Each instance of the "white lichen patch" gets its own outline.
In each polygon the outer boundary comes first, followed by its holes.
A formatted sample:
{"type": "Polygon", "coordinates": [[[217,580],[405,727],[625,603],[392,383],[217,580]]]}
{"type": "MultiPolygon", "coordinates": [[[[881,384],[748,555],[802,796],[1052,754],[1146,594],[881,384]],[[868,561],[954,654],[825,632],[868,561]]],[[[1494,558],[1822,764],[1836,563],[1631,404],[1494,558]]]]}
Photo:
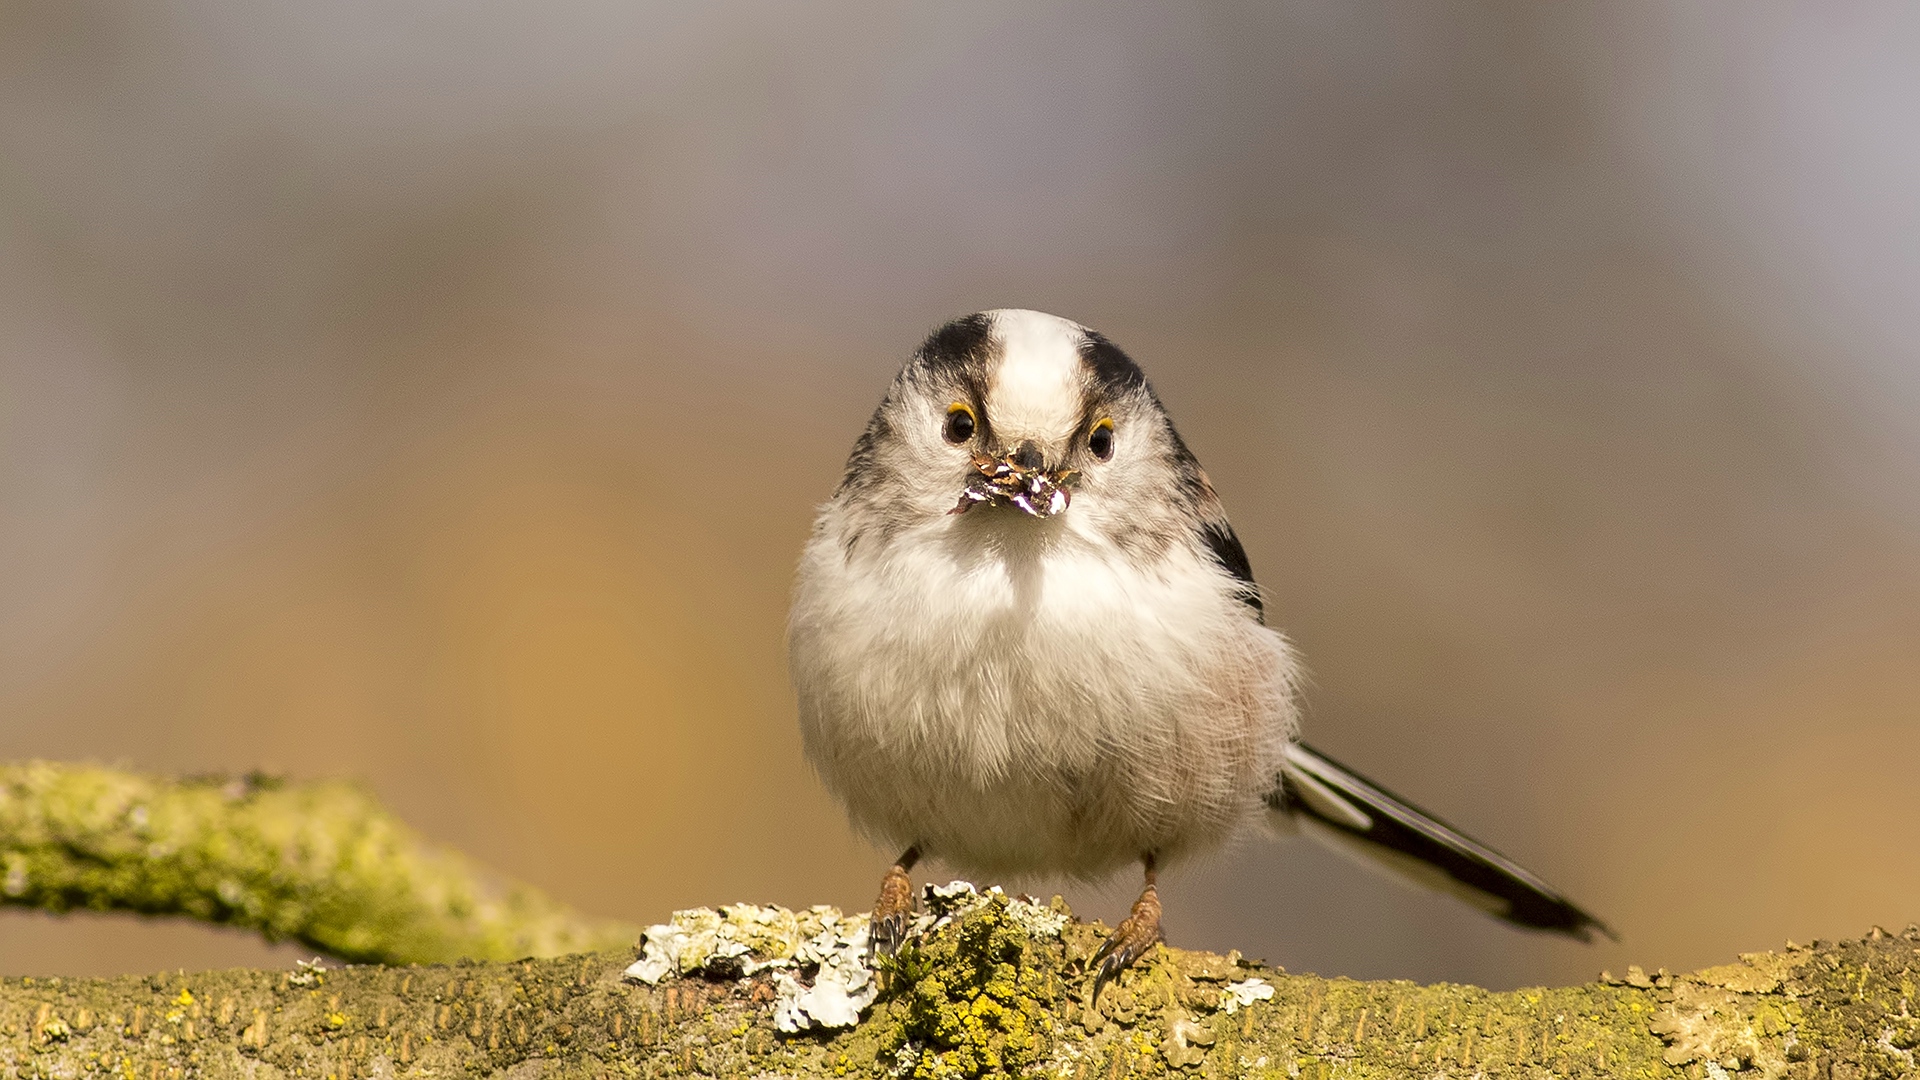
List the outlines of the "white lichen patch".
{"type": "MultiPolygon", "coordinates": [[[[675,912],[668,923],[647,927],[642,939],[642,956],[625,970],[625,977],[652,985],[674,975],[702,975],[709,978],[741,978],[772,969],[776,996],[772,1012],[775,1026],[784,1032],[853,1026],[876,997],[878,988],[868,958],[868,915],[844,915],[836,908],[820,905],[798,912],[780,907],[738,904],[719,909],[693,909],[675,912]]],[[[1034,937],[1058,937],[1070,916],[1024,897],[1008,898],[997,886],[982,893],[969,883],[957,881],[943,887],[927,886],[922,912],[911,924],[910,935],[921,936],[996,900],[1004,902],[1010,918],[1034,937]]]]}
{"type": "Polygon", "coordinates": [[[998,885],[981,892],[970,883],[956,880],[945,886],[928,885],[924,891],[925,911],[913,922],[912,933],[923,934],[961,917],[995,900],[1005,901],[1008,917],[1033,938],[1057,939],[1070,918],[1068,914],[1023,896],[1009,898],[998,885]]]}
{"type": "Polygon", "coordinates": [[[849,935],[828,929],[803,945],[804,963],[817,957],[818,966],[809,985],[804,985],[794,975],[784,971],[775,974],[776,995],[773,1018],[777,1030],[792,1033],[814,1027],[829,1028],[850,1027],[858,1022],[861,1012],[873,1002],[879,990],[868,962],[868,930],[865,917],[856,917],[857,930],[849,935]]]}
{"type": "Polygon", "coordinates": [[[867,915],[844,916],[838,909],[823,904],[798,912],[780,907],[738,904],[719,909],[693,909],[676,912],[669,923],[651,926],[644,932],[641,958],[625,970],[628,978],[654,985],[669,976],[700,974],[710,977],[743,977],[776,968],[774,1017],[777,1028],[791,1033],[810,1027],[844,1027],[857,1023],[860,1011],[872,1003],[877,991],[866,958],[868,938],[867,915]],[[803,983],[796,973],[811,974],[810,983],[803,983]]]}
{"type": "Polygon", "coordinates": [[[1242,981],[1229,983],[1221,1000],[1221,1009],[1228,1014],[1232,1014],[1242,1007],[1251,1005],[1257,1001],[1271,999],[1274,995],[1274,988],[1263,979],[1254,977],[1242,981]]]}
{"type": "Polygon", "coordinates": [[[738,904],[716,910],[703,908],[675,912],[669,923],[650,926],[644,931],[642,957],[625,971],[628,977],[654,985],[669,975],[746,976],[765,969],[820,962],[820,948],[834,949],[833,942],[858,938],[863,945],[866,937],[866,915],[844,916],[836,908],[820,905],[798,912],[780,907],[738,904]]]}
{"type": "Polygon", "coordinates": [[[324,958],[317,956],[311,960],[296,960],[294,971],[287,976],[287,980],[290,985],[304,987],[316,986],[321,983],[326,966],[324,958]]]}

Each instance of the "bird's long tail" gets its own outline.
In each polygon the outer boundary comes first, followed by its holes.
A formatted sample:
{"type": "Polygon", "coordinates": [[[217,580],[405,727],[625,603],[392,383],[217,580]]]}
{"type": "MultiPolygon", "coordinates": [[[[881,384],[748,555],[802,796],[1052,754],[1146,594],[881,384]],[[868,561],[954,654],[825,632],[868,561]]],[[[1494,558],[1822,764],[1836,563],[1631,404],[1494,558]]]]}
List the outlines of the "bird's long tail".
{"type": "Polygon", "coordinates": [[[1587,942],[1595,930],[1613,939],[1614,932],[1529,871],[1449,825],[1302,743],[1291,744],[1276,786],[1266,799],[1279,827],[1296,828],[1343,853],[1361,855],[1365,861],[1411,883],[1452,894],[1502,920],[1526,928],[1566,934],[1587,942]]]}

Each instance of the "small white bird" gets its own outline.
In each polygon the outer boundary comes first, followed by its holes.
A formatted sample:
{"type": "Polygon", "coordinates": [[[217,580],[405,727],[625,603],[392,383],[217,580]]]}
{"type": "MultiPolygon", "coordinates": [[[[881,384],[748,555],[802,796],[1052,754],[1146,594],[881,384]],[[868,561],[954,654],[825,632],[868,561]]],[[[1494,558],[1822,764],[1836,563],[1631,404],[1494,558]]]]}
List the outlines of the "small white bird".
{"type": "Polygon", "coordinates": [[[923,854],[986,878],[1102,877],[1135,860],[1145,865],[1144,893],[1096,957],[1093,993],[1161,938],[1155,870],[1168,862],[1215,848],[1259,819],[1361,848],[1398,873],[1455,891],[1507,921],[1582,937],[1604,926],[1522,868],[1296,741],[1298,662],[1283,635],[1264,625],[1262,599],[1245,554],[1206,475],[1179,436],[1138,365],[1095,331],[1033,310],[996,310],[961,318],[935,331],[901,370],[854,448],[839,488],[820,511],[799,567],[788,638],[806,754],[862,833],[904,852],[885,877],[871,925],[877,950],[897,949],[914,902],[908,872],[923,854]]]}

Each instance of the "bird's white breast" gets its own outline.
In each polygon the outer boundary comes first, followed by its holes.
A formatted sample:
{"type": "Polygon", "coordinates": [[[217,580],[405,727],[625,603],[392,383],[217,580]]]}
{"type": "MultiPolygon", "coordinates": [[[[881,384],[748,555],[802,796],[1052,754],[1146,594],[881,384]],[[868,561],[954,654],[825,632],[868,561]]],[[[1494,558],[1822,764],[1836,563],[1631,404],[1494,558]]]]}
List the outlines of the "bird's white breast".
{"type": "Polygon", "coordinates": [[[847,553],[830,506],[802,560],[791,626],[791,660],[808,755],[863,831],[901,847],[916,843],[962,869],[990,875],[1099,875],[1150,852],[1169,858],[1220,841],[1256,811],[1293,729],[1293,661],[1283,638],[1250,618],[1224,573],[1201,552],[1180,546],[1144,566],[1064,518],[1040,523],[1003,510],[971,513],[900,534],[881,551],[847,553]]]}

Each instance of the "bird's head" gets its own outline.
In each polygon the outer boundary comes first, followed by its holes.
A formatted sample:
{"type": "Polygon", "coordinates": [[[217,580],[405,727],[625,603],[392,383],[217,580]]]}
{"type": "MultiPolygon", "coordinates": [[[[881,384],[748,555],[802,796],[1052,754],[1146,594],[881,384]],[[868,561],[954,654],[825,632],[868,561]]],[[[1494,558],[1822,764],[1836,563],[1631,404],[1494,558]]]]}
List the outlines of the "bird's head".
{"type": "Polygon", "coordinates": [[[1179,443],[1138,366],[1101,335],[1065,319],[1033,311],[1007,309],[980,313],[953,321],[932,333],[898,376],[850,460],[842,492],[919,513],[964,514],[990,510],[1043,519],[1066,513],[1080,494],[1175,496],[1189,457],[1179,443]]]}

